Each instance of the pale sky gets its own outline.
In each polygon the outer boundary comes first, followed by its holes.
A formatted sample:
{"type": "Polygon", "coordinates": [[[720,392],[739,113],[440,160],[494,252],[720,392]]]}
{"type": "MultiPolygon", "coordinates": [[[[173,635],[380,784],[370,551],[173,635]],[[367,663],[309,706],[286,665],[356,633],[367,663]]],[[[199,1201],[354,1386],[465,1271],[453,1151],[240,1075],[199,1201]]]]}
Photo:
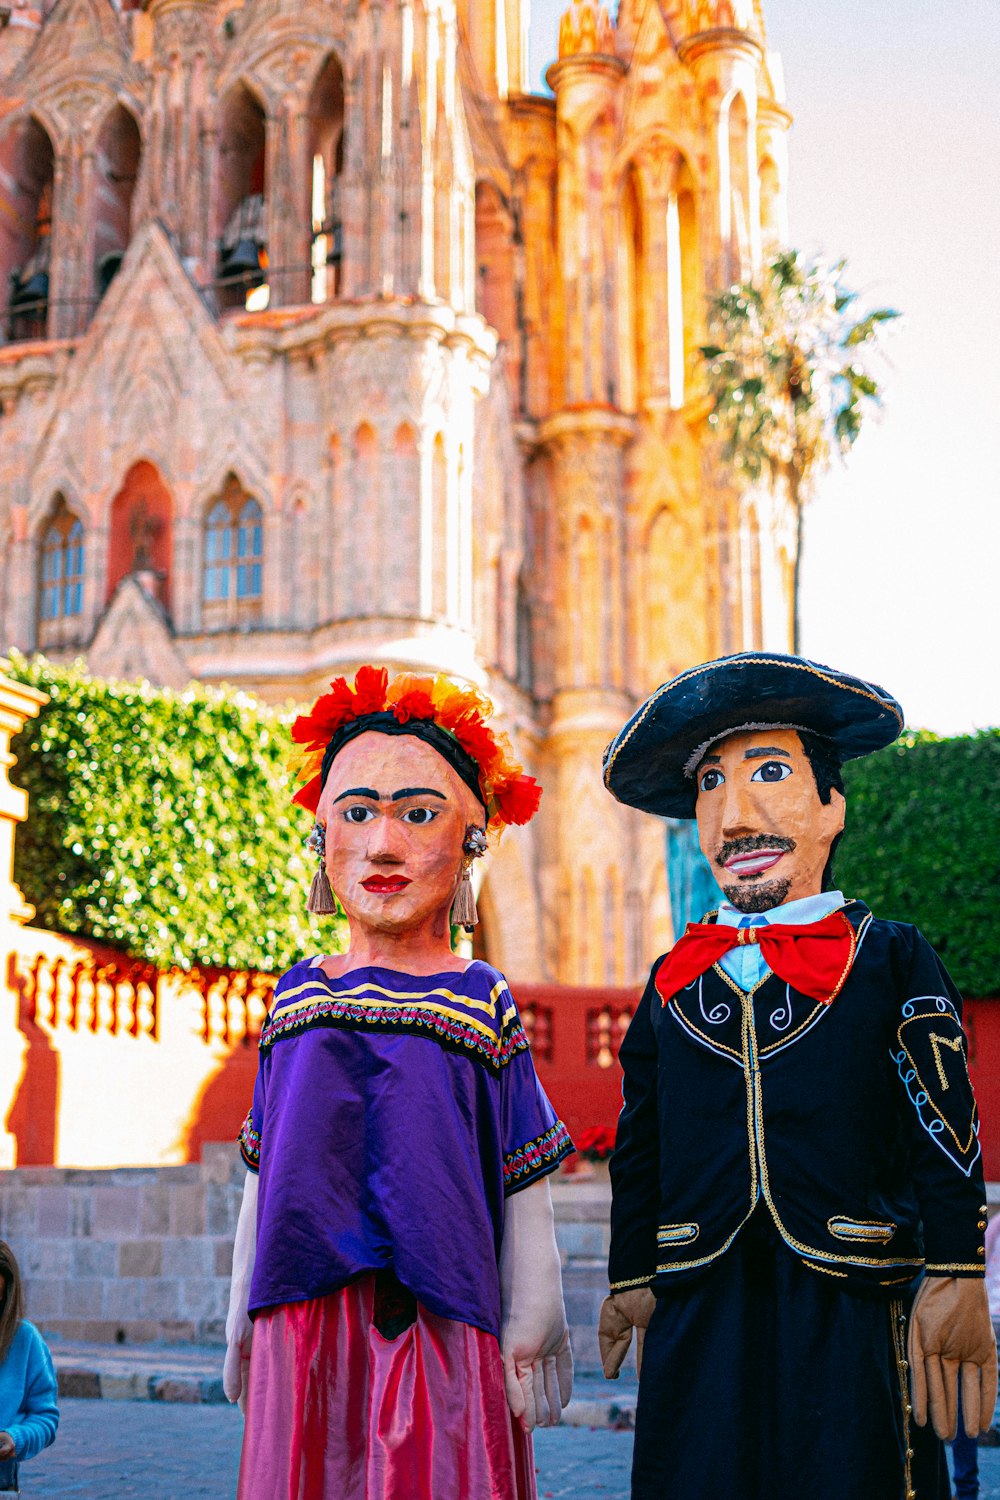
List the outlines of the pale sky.
{"type": "MultiPolygon", "coordinates": [[[[802,643],[806,655],[878,681],[901,700],[910,725],[953,734],[1000,722],[1000,285],[1000,7],[997,0],[764,0],[769,46],[781,53],[792,113],[790,189],[791,243],[849,263],[845,279],[871,306],[892,305],[904,314],[888,337],[884,412],[843,465],[836,461],[807,514],[802,643]]],[[[532,74],[537,80],[555,52],[561,0],[535,0],[531,36],[532,74]]]]}

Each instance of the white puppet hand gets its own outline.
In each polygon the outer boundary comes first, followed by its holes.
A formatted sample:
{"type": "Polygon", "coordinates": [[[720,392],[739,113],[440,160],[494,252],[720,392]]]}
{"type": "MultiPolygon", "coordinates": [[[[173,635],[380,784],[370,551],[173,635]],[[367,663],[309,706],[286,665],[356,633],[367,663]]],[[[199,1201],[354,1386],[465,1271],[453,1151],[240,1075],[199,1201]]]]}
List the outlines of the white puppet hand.
{"type": "Polygon", "coordinates": [[[223,1388],[228,1401],[237,1403],[245,1416],[248,1389],[252,1326],[248,1310],[250,1287],[255,1257],[258,1178],[256,1173],[248,1171],[246,1178],[234,1245],[232,1278],[226,1328],[227,1349],[223,1373],[223,1388]]]}
{"type": "Polygon", "coordinates": [[[555,1240],[554,1219],[549,1183],[546,1177],[506,1199],[500,1262],[501,1300],[501,1347],[508,1404],[513,1415],[521,1418],[526,1429],[558,1423],[572,1393],[573,1363],[563,1301],[559,1255],[555,1240]]]}

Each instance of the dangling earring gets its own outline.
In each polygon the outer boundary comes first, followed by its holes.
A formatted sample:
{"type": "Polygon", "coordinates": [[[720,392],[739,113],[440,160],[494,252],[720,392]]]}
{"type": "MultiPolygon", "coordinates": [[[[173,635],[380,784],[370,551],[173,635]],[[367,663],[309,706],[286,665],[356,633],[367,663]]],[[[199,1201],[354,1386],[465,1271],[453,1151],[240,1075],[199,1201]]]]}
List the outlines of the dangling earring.
{"type": "Polygon", "coordinates": [[[467,829],[463,845],[462,875],[451,907],[451,920],[454,925],[464,927],[467,933],[471,933],[478,922],[478,915],[471,875],[473,861],[487,852],[485,831],[471,824],[467,829]]]}
{"type": "Polygon", "coordinates": [[[325,827],[317,821],[306,842],[306,847],[318,855],[319,864],[312,881],[307,902],[307,911],[316,914],[335,914],[338,909],[337,902],[329,882],[325,865],[325,827]]]}

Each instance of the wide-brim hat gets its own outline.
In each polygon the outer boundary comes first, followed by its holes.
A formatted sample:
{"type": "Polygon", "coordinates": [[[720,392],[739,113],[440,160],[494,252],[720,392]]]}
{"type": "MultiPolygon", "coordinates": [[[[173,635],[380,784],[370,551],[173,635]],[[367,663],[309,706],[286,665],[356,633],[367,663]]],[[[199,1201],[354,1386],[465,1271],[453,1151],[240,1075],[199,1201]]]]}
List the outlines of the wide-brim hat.
{"type": "Polygon", "coordinates": [[[783,727],[807,730],[830,740],[841,762],[862,756],[891,744],[903,729],[904,717],[900,704],[879,686],[800,657],[771,653],[747,652],[718,659],[689,669],[659,688],[641,706],[607,748],[604,757],[604,783],[618,801],[660,816],[693,818],[696,793],[694,774],[709,746],[728,734],[748,730],[783,727]]]}

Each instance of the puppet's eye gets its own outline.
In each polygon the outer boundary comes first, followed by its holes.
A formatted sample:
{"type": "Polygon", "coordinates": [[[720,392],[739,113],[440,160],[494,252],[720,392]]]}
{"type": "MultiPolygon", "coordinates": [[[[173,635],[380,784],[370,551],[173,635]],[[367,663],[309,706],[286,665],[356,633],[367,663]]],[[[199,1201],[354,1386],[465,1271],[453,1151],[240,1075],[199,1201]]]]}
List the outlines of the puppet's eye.
{"type": "Polygon", "coordinates": [[[362,805],[356,805],[345,810],[344,815],[345,820],[354,824],[362,824],[372,819],[375,815],[373,809],[362,805]]]}
{"type": "Polygon", "coordinates": [[[713,768],[705,771],[702,775],[699,782],[699,789],[704,792],[710,791],[723,784],[725,779],[723,773],[717,769],[713,768]]]}
{"type": "Polygon", "coordinates": [[[766,761],[753,772],[750,780],[758,782],[780,782],[792,775],[792,768],[789,764],[779,761],[766,761]]]}
{"type": "Polygon", "coordinates": [[[415,807],[407,810],[403,815],[402,821],[417,825],[426,825],[439,815],[437,811],[426,807],[415,807]]]}

